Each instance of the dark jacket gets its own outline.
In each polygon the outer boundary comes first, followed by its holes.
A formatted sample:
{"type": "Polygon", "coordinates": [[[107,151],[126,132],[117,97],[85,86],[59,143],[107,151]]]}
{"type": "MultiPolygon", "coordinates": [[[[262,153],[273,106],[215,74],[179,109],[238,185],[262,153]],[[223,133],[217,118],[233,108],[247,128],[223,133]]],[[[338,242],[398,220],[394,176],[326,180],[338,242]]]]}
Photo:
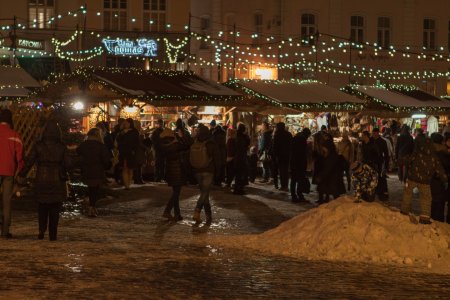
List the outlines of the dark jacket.
{"type": "Polygon", "coordinates": [[[215,143],[217,145],[219,162],[223,165],[225,164],[226,160],[226,133],[222,128],[221,126],[216,126],[212,132],[212,139],[215,143]]]}
{"type": "Polygon", "coordinates": [[[159,127],[152,131],[150,139],[151,139],[156,156],[157,155],[161,154],[161,147],[160,134],[162,133],[163,129],[164,128],[159,127]]]}
{"type": "Polygon", "coordinates": [[[291,173],[292,179],[300,179],[306,176],[307,162],[307,137],[302,133],[297,133],[292,140],[291,151],[290,158],[291,156],[290,163],[291,173]]]}
{"type": "Polygon", "coordinates": [[[86,185],[91,186],[97,186],[102,184],[106,182],[105,170],[111,168],[111,162],[112,156],[106,145],[98,141],[89,139],[80,144],[80,145],[77,149],[77,154],[81,156],[81,170],[82,180],[86,185]]]}
{"type": "Polygon", "coordinates": [[[136,159],[136,153],[140,145],[140,141],[139,132],[135,129],[131,129],[127,132],[123,132],[118,135],[117,139],[119,154],[119,163],[123,167],[126,160],[127,167],[133,169],[138,166],[136,159]]]}
{"type": "Polygon", "coordinates": [[[379,138],[375,139],[373,139],[374,143],[377,148],[379,155],[379,159],[380,169],[383,164],[384,166],[386,171],[388,169],[389,163],[389,152],[387,144],[387,142],[380,136],[379,138]]]}
{"type": "Polygon", "coordinates": [[[259,153],[258,153],[260,157],[265,151],[267,153],[265,154],[271,155],[270,150],[271,150],[272,142],[272,138],[273,132],[272,130],[269,130],[265,131],[260,135],[258,149],[259,153]]]}
{"type": "Polygon", "coordinates": [[[247,154],[250,144],[250,139],[247,134],[238,131],[237,134],[235,145],[235,153],[234,160],[236,167],[246,167],[247,165],[247,154]]]}
{"type": "Polygon", "coordinates": [[[317,176],[318,187],[318,191],[325,194],[334,195],[340,195],[345,193],[345,186],[343,182],[343,170],[341,160],[337,152],[333,151],[325,157],[323,159],[322,167],[319,172],[317,176]]]}
{"type": "Polygon", "coordinates": [[[183,166],[183,152],[187,150],[189,146],[187,142],[180,138],[170,137],[167,137],[160,139],[160,150],[164,152],[164,157],[166,162],[165,166],[166,180],[169,186],[181,186],[186,184],[187,176],[187,170],[183,166]]]}
{"type": "Polygon", "coordinates": [[[363,142],[361,148],[362,157],[362,161],[363,163],[368,165],[379,173],[381,172],[380,167],[381,162],[382,162],[378,148],[375,144],[372,138],[367,144],[363,142]]]}
{"type": "Polygon", "coordinates": [[[445,183],[448,180],[446,172],[443,167],[438,157],[433,148],[431,140],[428,137],[423,139],[416,139],[416,143],[413,154],[411,156],[410,165],[407,176],[409,180],[419,183],[426,184],[430,184],[433,177],[435,176],[445,183]]]}
{"type": "MultiPolygon", "coordinates": [[[[198,142],[206,142],[207,153],[210,160],[210,164],[205,168],[197,169],[193,168],[195,173],[210,173],[214,174],[215,170],[219,169],[222,162],[222,153],[223,152],[219,151],[218,144],[214,140],[213,134],[211,134],[209,130],[205,127],[201,127],[198,134],[197,138],[198,142]]],[[[226,146],[223,146],[224,151],[226,146]]]]}
{"type": "Polygon", "coordinates": [[[408,133],[406,134],[402,134],[398,137],[395,151],[396,153],[396,159],[402,159],[411,155],[414,149],[414,141],[412,136],[408,133]]]}
{"type": "Polygon", "coordinates": [[[289,161],[289,157],[291,145],[292,136],[290,132],[289,132],[284,129],[277,129],[274,134],[273,141],[273,157],[281,161],[289,161]]]}
{"type": "Polygon", "coordinates": [[[35,144],[31,152],[26,159],[25,166],[21,171],[19,177],[26,177],[30,169],[36,164],[37,168],[34,184],[35,199],[41,203],[56,203],[64,201],[67,196],[66,182],[68,179],[67,172],[71,166],[71,160],[67,148],[61,141],[61,135],[58,126],[53,122],[49,122],[44,130],[41,141],[35,144]]]}
{"type": "Polygon", "coordinates": [[[229,138],[227,141],[226,145],[227,153],[227,157],[228,159],[232,158],[234,159],[236,152],[236,138],[229,138]]]}

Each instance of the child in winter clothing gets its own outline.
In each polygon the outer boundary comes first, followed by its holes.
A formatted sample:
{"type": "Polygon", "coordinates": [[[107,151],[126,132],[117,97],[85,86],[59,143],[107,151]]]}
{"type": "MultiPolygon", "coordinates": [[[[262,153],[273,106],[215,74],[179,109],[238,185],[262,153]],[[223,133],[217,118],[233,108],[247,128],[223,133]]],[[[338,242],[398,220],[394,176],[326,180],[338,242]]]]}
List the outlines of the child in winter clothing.
{"type": "Polygon", "coordinates": [[[355,191],[355,203],[359,203],[362,200],[370,202],[374,201],[375,194],[376,188],[378,184],[378,173],[372,168],[369,165],[358,162],[354,162],[351,167],[352,171],[352,181],[355,191]]]}

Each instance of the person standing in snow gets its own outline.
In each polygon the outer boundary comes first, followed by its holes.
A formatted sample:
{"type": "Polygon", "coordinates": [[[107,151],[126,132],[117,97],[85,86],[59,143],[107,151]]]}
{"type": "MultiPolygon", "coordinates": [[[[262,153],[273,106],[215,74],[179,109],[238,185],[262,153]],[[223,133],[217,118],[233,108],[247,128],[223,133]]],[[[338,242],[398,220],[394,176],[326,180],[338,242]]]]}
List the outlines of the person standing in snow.
{"type": "Polygon", "coordinates": [[[273,175],[275,188],[280,188],[281,191],[288,191],[289,177],[289,159],[292,137],[291,133],[287,131],[285,127],[285,123],[281,122],[276,125],[276,129],[274,133],[273,142],[273,175]]]}
{"type": "Polygon", "coordinates": [[[431,203],[432,199],[430,185],[433,176],[437,176],[442,182],[446,183],[448,180],[446,173],[439,160],[433,148],[431,139],[423,136],[416,138],[414,151],[411,157],[403,197],[401,208],[401,214],[409,214],[411,210],[413,189],[417,187],[420,193],[420,206],[421,210],[419,222],[423,224],[430,224],[431,208],[431,203]]]}
{"type": "Polygon", "coordinates": [[[408,125],[403,125],[400,135],[397,140],[397,143],[395,148],[395,152],[396,158],[398,165],[398,176],[400,181],[405,182],[406,178],[407,170],[409,159],[414,149],[414,140],[410,133],[410,129],[408,125]]]}
{"type": "Polygon", "coordinates": [[[378,184],[378,173],[372,168],[368,165],[360,162],[354,162],[351,167],[352,173],[352,181],[355,192],[356,203],[363,201],[372,202],[374,201],[376,188],[378,184]]]}

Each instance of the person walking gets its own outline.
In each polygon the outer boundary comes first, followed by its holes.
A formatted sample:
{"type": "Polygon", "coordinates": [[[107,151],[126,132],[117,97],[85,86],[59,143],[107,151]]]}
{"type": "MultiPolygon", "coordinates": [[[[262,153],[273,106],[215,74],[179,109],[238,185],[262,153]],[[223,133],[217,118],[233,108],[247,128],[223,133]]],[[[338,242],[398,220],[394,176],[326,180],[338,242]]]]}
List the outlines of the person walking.
{"type": "Polygon", "coordinates": [[[374,128],[372,133],[373,137],[373,141],[375,145],[378,150],[379,155],[378,168],[378,172],[379,176],[378,185],[376,193],[377,193],[378,197],[381,201],[386,201],[389,199],[387,179],[387,173],[389,169],[389,164],[390,160],[389,155],[389,149],[386,140],[381,137],[379,128],[374,128]]]}
{"type": "Polygon", "coordinates": [[[119,163],[122,168],[122,177],[124,186],[126,190],[130,189],[131,182],[133,179],[133,173],[134,169],[138,167],[136,158],[136,154],[140,146],[139,133],[134,127],[134,122],[131,118],[127,118],[122,124],[122,131],[117,137],[119,153],[119,163]]]}
{"type": "Polygon", "coordinates": [[[271,151],[272,147],[272,142],[273,130],[271,130],[270,125],[266,120],[262,125],[258,143],[258,153],[259,159],[262,163],[263,171],[263,178],[261,183],[268,183],[271,177],[272,161],[272,155],[271,151]]]}
{"type": "Polygon", "coordinates": [[[159,136],[160,150],[164,152],[165,161],[164,164],[166,166],[165,173],[165,178],[168,186],[172,187],[172,194],[166,206],[162,216],[169,220],[178,221],[182,220],[182,218],[179,204],[179,200],[182,187],[187,181],[187,175],[186,171],[183,167],[182,157],[182,153],[188,149],[189,145],[186,141],[182,131],[180,131],[176,134],[168,128],[164,128],[159,136]],[[172,217],[171,212],[173,208],[174,214],[172,217]]]}
{"type": "Polygon", "coordinates": [[[200,124],[198,134],[194,142],[191,147],[190,156],[190,161],[197,181],[199,185],[200,193],[193,216],[193,220],[198,224],[202,223],[201,214],[202,209],[204,209],[206,218],[206,224],[209,225],[212,221],[212,213],[209,195],[214,178],[215,170],[221,166],[221,153],[218,149],[218,144],[213,140],[213,136],[206,126],[200,124]]]}
{"type": "Polygon", "coordinates": [[[304,128],[301,132],[297,133],[292,140],[291,150],[290,157],[290,162],[291,178],[290,189],[292,202],[306,201],[304,197],[303,193],[309,189],[309,180],[306,175],[307,165],[308,146],[307,143],[308,138],[311,136],[311,132],[308,128],[304,128]]]}
{"type": "Polygon", "coordinates": [[[19,178],[25,178],[33,166],[37,165],[36,175],[34,183],[34,196],[38,203],[38,210],[39,230],[38,239],[43,240],[48,226],[49,234],[49,240],[53,241],[57,240],[57,232],[59,220],[59,216],[62,205],[67,196],[67,185],[68,177],[67,172],[71,167],[71,159],[69,155],[67,147],[61,142],[61,131],[59,126],[55,120],[49,120],[46,124],[40,141],[36,143],[31,152],[26,159],[25,165],[19,174],[19,178]]]}
{"type": "Polygon", "coordinates": [[[227,142],[226,146],[227,154],[226,175],[226,185],[227,187],[231,187],[231,185],[235,177],[235,161],[234,161],[236,153],[236,143],[237,131],[232,128],[228,128],[227,133],[227,142]]]}
{"type": "Polygon", "coordinates": [[[273,175],[275,188],[280,188],[281,191],[288,191],[289,177],[289,159],[292,137],[291,133],[287,131],[285,127],[285,123],[281,122],[276,125],[276,129],[274,133],[273,142],[273,163],[274,161],[273,175]]]}
{"type": "Polygon", "coordinates": [[[342,135],[342,140],[338,143],[337,150],[338,148],[338,153],[344,160],[344,171],[347,181],[347,190],[349,191],[351,188],[351,181],[350,166],[353,164],[354,160],[354,148],[352,143],[350,139],[349,140],[349,135],[347,131],[344,131],[342,135]]]}
{"type": "Polygon", "coordinates": [[[446,183],[448,180],[446,173],[439,160],[433,148],[431,139],[424,136],[422,137],[416,138],[414,150],[410,160],[401,208],[401,213],[406,215],[410,213],[412,204],[412,199],[413,189],[416,188],[420,191],[420,213],[419,222],[422,224],[430,224],[431,208],[432,194],[431,196],[430,184],[433,176],[437,176],[442,182],[446,183]]]}
{"type": "Polygon", "coordinates": [[[14,178],[18,171],[22,169],[24,163],[23,160],[23,143],[18,133],[13,130],[13,126],[12,111],[5,109],[0,111],[0,187],[2,190],[2,204],[1,221],[2,219],[1,234],[2,238],[12,238],[12,234],[10,233],[11,219],[11,201],[13,194],[14,178]]]}
{"type": "Polygon", "coordinates": [[[155,155],[155,176],[154,181],[156,182],[160,182],[165,179],[165,161],[164,153],[161,148],[160,138],[160,134],[163,132],[164,128],[164,123],[162,119],[159,119],[156,124],[154,130],[152,131],[151,138],[155,155]]]}
{"type": "Polygon", "coordinates": [[[97,128],[92,128],[87,134],[86,140],[80,144],[76,151],[81,158],[81,174],[83,183],[88,186],[89,206],[87,215],[90,217],[96,217],[98,214],[96,207],[96,203],[100,198],[100,188],[106,181],[105,171],[111,167],[111,159],[112,161],[111,153],[103,141],[100,130],[97,128]]]}
{"type": "Polygon", "coordinates": [[[246,127],[243,123],[239,123],[237,130],[236,143],[234,160],[235,180],[235,185],[233,193],[239,195],[244,195],[244,188],[248,183],[248,165],[247,154],[249,149],[250,143],[250,139],[246,132],[246,127]]]}
{"type": "Polygon", "coordinates": [[[414,149],[414,140],[410,133],[410,129],[408,125],[403,125],[400,135],[397,140],[397,143],[395,149],[395,153],[396,159],[398,166],[398,177],[400,181],[405,182],[406,180],[406,175],[408,171],[407,168],[409,163],[409,159],[414,149]]]}

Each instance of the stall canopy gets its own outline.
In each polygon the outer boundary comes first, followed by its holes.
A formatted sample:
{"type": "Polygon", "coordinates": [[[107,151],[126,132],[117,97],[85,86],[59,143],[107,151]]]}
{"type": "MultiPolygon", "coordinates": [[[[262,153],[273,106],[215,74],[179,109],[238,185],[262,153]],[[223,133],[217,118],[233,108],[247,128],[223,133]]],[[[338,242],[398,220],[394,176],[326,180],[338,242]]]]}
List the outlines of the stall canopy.
{"type": "Polygon", "coordinates": [[[19,67],[5,66],[0,66],[0,99],[4,100],[9,99],[20,98],[27,97],[32,90],[40,87],[41,85],[32,77],[26,71],[19,67]]]}
{"type": "Polygon", "coordinates": [[[362,107],[363,101],[355,97],[342,92],[337,89],[321,83],[313,81],[305,81],[293,80],[287,81],[265,80],[235,80],[226,84],[241,90],[251,96],[264,100],[272,106],[276,108],[284,108],[288,110],[307,111],[359,111],[362,107]]]}
{"type": "Polygon", "coordinates": [[[450,108],[450,102],[442,100],[418,89],[409,91],[404,90],[402,92],[397,89],[390,89],[384,86],[374,86],[352,85],[344,88],[345,91],[351,94],[359,96],[362,99],[366,100],[366,108],[374,110],[378,106],[399,114],[407,114],[420,112],[434,114],[446,114],[450,108]]]}
{"type": "Polygon", "coordinates": [[[57,101],[68,100],[78,97],[82,97],[89,101],[104,101],[114,99],[133,99],[157,106],[210,105],[236,106],[245,103],[245,96],[229,88],[212,81],[204,79],[191,72],[186,72],[154,70],[148,71],[138,69],[84,68],[77,70],[71,74],[63,76],[46,87],[38,96],[45,98],[52,98],[57,101]]]}

